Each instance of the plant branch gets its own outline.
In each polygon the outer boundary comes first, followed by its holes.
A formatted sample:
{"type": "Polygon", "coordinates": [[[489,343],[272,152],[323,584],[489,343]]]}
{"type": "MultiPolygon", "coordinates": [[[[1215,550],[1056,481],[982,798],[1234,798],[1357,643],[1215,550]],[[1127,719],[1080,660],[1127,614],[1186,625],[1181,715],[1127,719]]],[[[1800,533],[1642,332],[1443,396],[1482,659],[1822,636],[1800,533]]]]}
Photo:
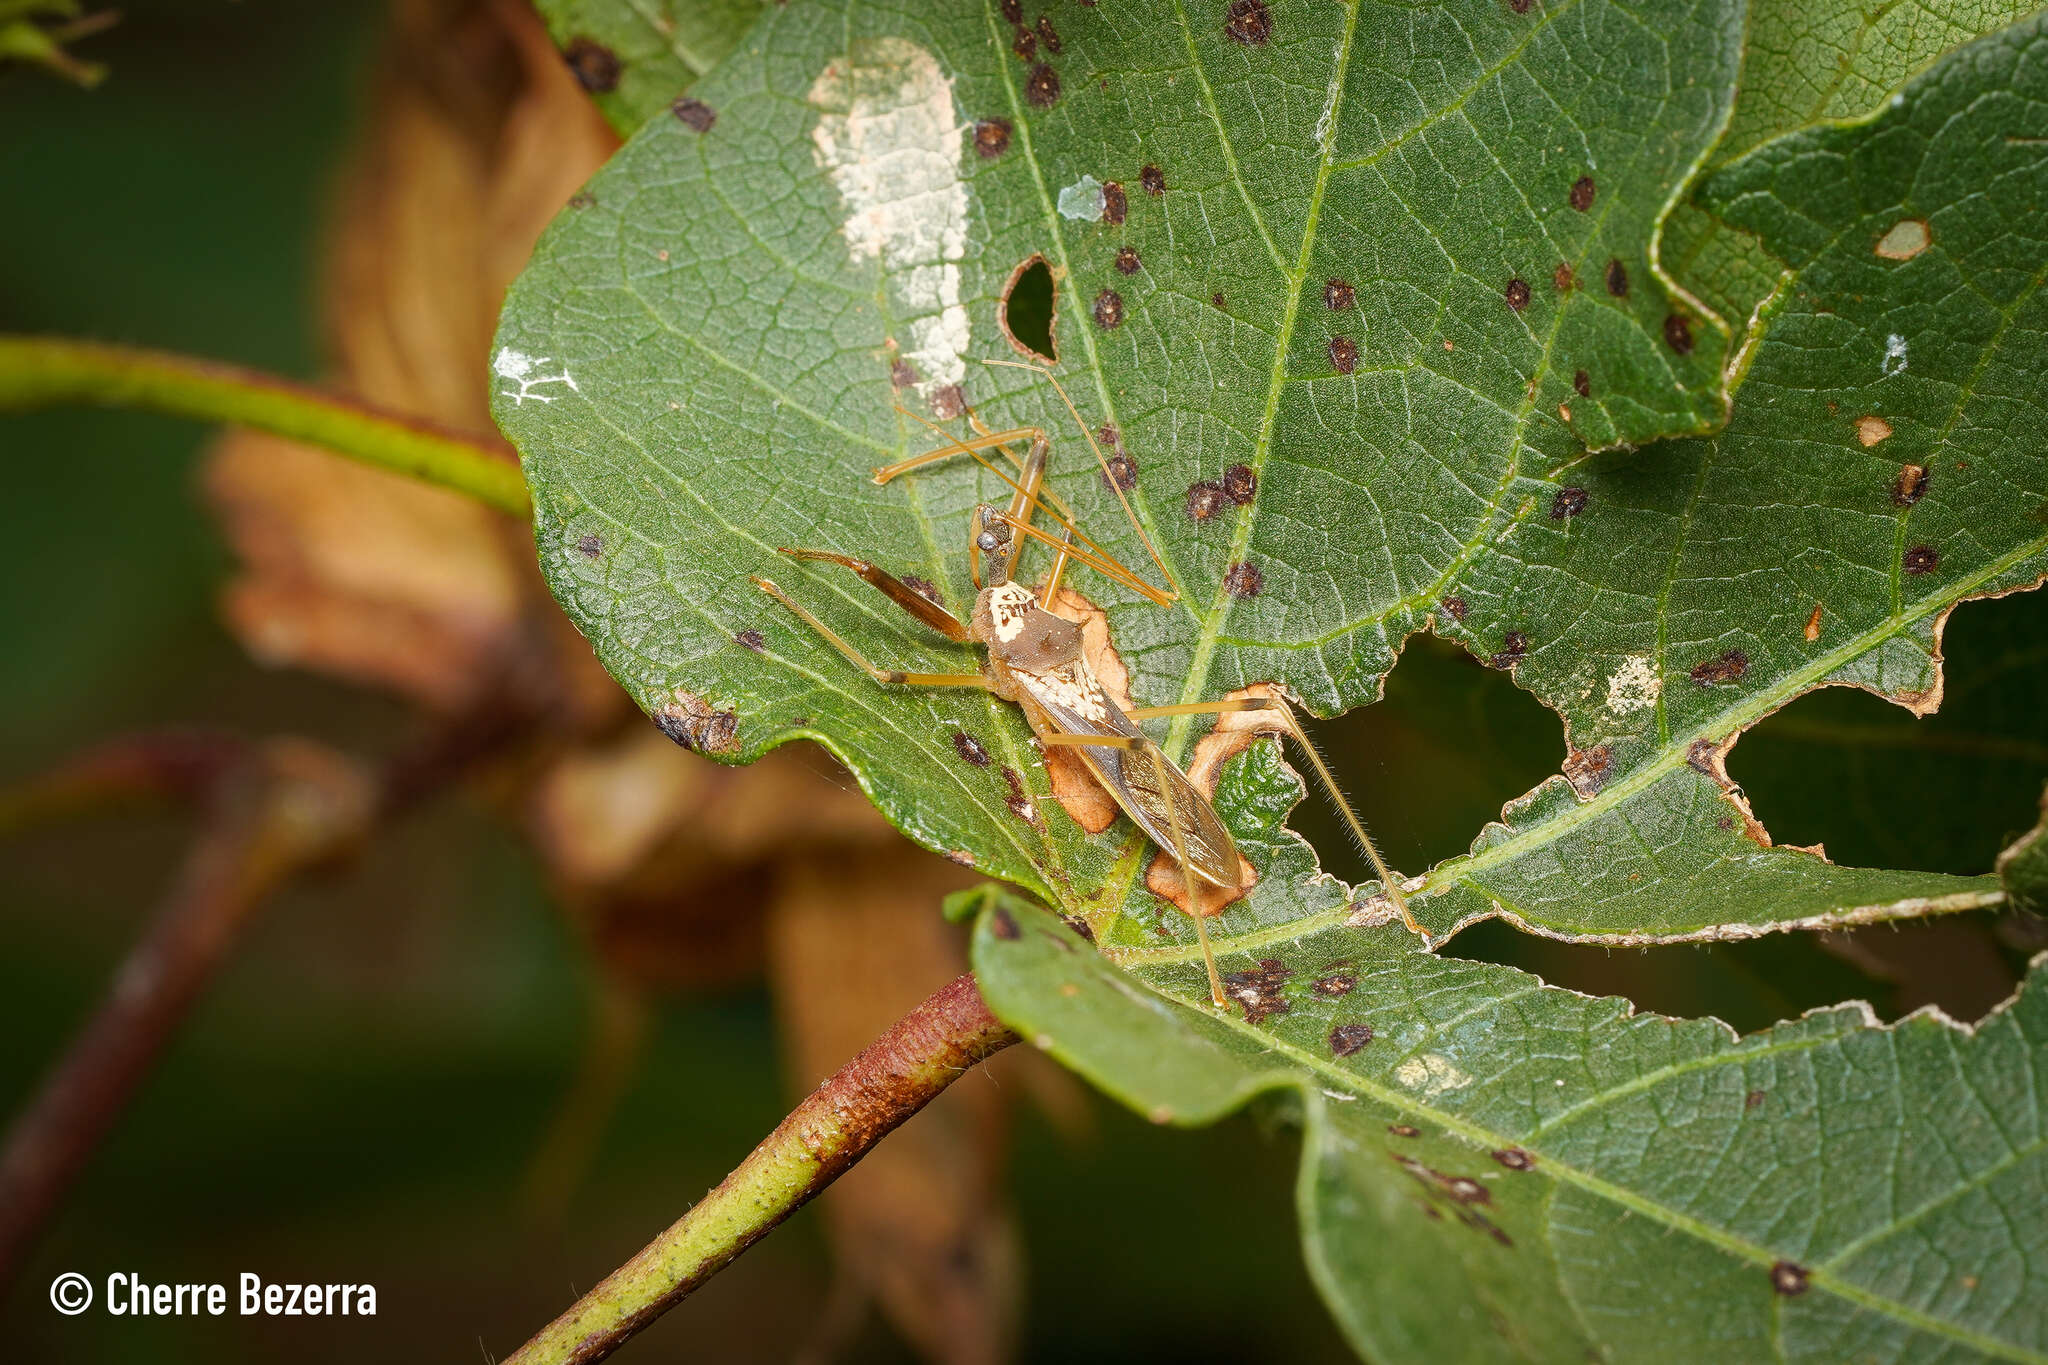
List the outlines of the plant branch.
{"type": "Polygon", "coordinates": [[[496,438],[468,434],[387,411],[361,401],[238,366],[143,349],[56,338],[0,335],[0,412],[24,412],[62,404],[138,408],[202,420],[236,424],[314,445],[371,465],[460,492],[510,514],[525,517],[530,511],[524,483],[511,447],[496,438]]]}
{"type": "Polygon", "coordinates": [[[913,1115],[968,1069],[1018,1039],[990,1013],[971,974],[960,976],[909,1013],[802,1102],[726,1179],[691,1210],[522,1347],[505,1365],[578,1365],[598,1361],[700,1286],[847,1170],[880,1139],[913,1115]]]}

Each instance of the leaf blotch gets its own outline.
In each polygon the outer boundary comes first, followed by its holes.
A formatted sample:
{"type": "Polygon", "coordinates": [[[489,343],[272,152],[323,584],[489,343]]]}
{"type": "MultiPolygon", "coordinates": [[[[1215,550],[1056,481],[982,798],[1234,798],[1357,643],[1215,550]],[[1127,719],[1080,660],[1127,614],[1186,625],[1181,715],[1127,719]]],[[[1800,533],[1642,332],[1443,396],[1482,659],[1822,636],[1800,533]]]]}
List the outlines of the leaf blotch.
{"type": "Polygon", "coordinates": [[[1356,1053],[1373,1041],[1373,1031],[1369,1023],[1334,1026],[1329,1035],[1328,1042],[1332,1055],[1338,1058],[1348,1057],[1356,1053]]]}
{"type": "Polygon", "coordinates": [[[1526,14],[1532,7],[1535,0],[1509,0],[1510,7],[1516,14],[1526,14]]]}
{"type": "Polygon", "coordinates": [[[1859,442],[1866,448],[1874,447],[1893,435],[1894,429],[1890,423],[1883,418],[1872,415],[1857,418],[1855,425],[1859,442]]]}
{"type": "Polygon", "coordinates": [[[1226,311],[1226,306],[1225,297],[1220,291],[1213,292],[1210,298],[1211,306],[1220,311],[1226,311]]]}
{"type": "Polygon", "coordinates": [[[1881,258],[1893,261],[1911,260],[1931,245],[1932,237],[1930,226],[1924,220],[1909,218],[1898,222],[1879,239],[1874,248],[1875,254],[1881,258]]]}
{"type": "Polygon", "coordinates": [[[1255,499],[1258,488],[1258,474],[1248,465],[1240,463],[1231,466],[1225,471],[1221,481],[1222,490],[1230,500],[1240,506],[1248,505],[1255,499]]]}
{"type": "Polygon", "coordinates": [[[1330,278],[1326,283],[1324,290],[1324,300],[1327,307],[1333,311],[1350,309],[1356,305],[1356,291],[1349,282],[1338,278],[1330,278]]]}
{"type": "Polygon", "coordinates": [[[1596,185],[1591,175],[1584,175],[1577,179],[1570,188],[1568,198],[1571,208],[1582,213],[1587,212],[1593,205],[1596,194],[1596,185]]]}
{"type": "Polygon", "coordinates": [[[1577,286],[1577,278],[1571,266],[1567,263],[1560,262],[1553,271],[1552,281],[1554,290],[1561,294],[1570,294],[1577,286]]]}
{"type": "Polygon", "coordinates": [[[1535,1156],[1517,1146],[1491,1151],[1493,1159],[1507,1169],[1517,1171],[1527,1171],[1533,1169],[1536,1164],[1535,1156]]]}
{"type": "Polygon", "coordinates": [[[1564,775],[1581,798],[1589,799],[1602,791],[1614,774],[1615,758],[1611,745],[1602,743],[1583,750],[1573,750],[1569,753],[1563,768],[1564,775]]]}
{"type": "Polygon", "coordinates": [[[1002,156],[1009,148],[1014,130],[1011,120],[994,117],[978,121],[975,126],[975,150],[982,159],[989,160],[1002,156]]]}
{"type": "Polygon", "coordinates": [[[1022,19],[1021,0],[1001,0],[1000,11],[1005,21],[1015,24],[1021,23],[1022,19]]]}
{"type": "Polygon", "coordinates": [[[1037,22],[1037,34],[1048,51],[1054,55],[1059,55],[1063,49],[1062,41],[1049,16],[1042,13],[1037,22]]]}
{"type": "Polygon", "coordinates": [[[1440,604],[1443,611],[1455,622],[1463,622],[1469,608],[1463,598],[1459,596],[1453,595],[1443,598],[1440,604]]]}
{"type": "Polygon", "coordinates": [[[1316,979],[1311,985],[1311,989],[1314,994],[1327,998],[1340,998],[1350,993],[1357,986],[1358,978],[1354,973],[1344,972],[1336,972],[1316,979]]]}
{"type": "Polygon", "coordinates": [[[1610,260],[1606,266],[1604,278],[1607,291],[1610,295],[1618,298],[1628,296],[1629,280],[1627,270],[1617,258],[1610,260]]]}
{"type": "Polygon", "coordinates": [[[952,738],[953,746],[960,758],[975,767],[985,768],[991,765],[992,759],[984,745],[975,737],[964,731],[954,731],[952,738]]]}
{"type": "Polygon", "coordinates": [[[573,39],[563,51],[564,59],[585,93],[596,94],[610,93],[617,88],[623,69],[620,60],[610,48],[590,37],[584,36],[573,39]]]}
{"type": "Polygon", "coordinates": [[[1902,558],[1902,568],[1905,573],[1917,576],[1932,573],[1940,566],[1940,553],[1934,548],[1925,544],[1914,546],[1906,550],[1902,558]]]}
{"type": "Polygon", "coordinates": [[[1026,83],[1026,96],[1029,103],[1038,108],[1052,108],[1057,102],[1061,92],[1061,81],[1056,71],[1049,65],[1041,63],[1033,67],[1026,83]]]}
{"type": "Polygon", "coordinates": [[[684,97],[676,100],[671,107],[671,111],[678,120],[698,134],[707,134],[716,123],[717,114],[711,106],[696,98],[684,97]]]}
{"type": "Polygon", "coordinates": [[[1891,488],[1890,499],[1895,506],[1905,508],[1913,506],[1925,496],[1930,478],[1930,469],[1919,465],[1907,464],[1902,467],[1891,488]]]}
{"type": "Polygon", "coordinates": [[[1271,41],[1273,25],[1271,14],[1265,0],[1231,0],[1226,12],[1224,30],[1227,36],[1245,46],[1263,45],[1271,41]]]}
{"type": "Polygon", "coordinates": [[[1701,739],[1692,742],[1687,751],[1687,764],[1696,771],[1709,775],[1714,774],[1718,746],[1709,740],[1701,739]]]}
{"type": "Polygon", "coordinates": [[[1590,379],[1587,371],[1582,369],[1575,371],[1573,378],[1573,389],[1581,398],[1590,398],[1590,379]]]}
{"type": "Polygon", "coordinates": [[[1262,959],[1257,969],[1229,973],[1222,976],[1225,994],[1243,1007],[1245,1022],[1256,1025],[1271,1015],[1289,1013],[1291,1008],[1283,993],[1284,984],[1294,973],[1281,962],[1274,959],[1262,959]]]}
{"type": "Polygon", "coordinates": [[[1037,825],[1037,810],[1025,789],[1021,776],[1014,768],[1006,766],[1002,770],[1002,775],[1009,789],[1009,793],[1005,800],[1006,806],[1013,815],[1028,824],[1037,825]]]}
{"type": "Polygon", "coordinates": [[[1129,276],[1135,274],[1143,267],[1138,251],[1129,246],[1123,246],[1118,249],[1114,259],[1114,266],[1122,275],[1129,276]]]}
{"type": "Polygon", "coordinates": [[[1566,520],[1576,516],[1586,509],[1590,496],[1584,487],[1568,486],[1559,490],[1555,496],[1550,511],[1550,517],[1554,520],[1566,520]]]}
{"type": "Polygon", "coordinates": [[[1232,596],[1242,599],[1257,598],[1264,590],[1265,583],[1262,570],[1253,562],[1243,561],[1232,565],[1226,574],[1224,581],[1225,590],[1232,596]]]}
{"type": "Polygon", "coordinates": [[[929,396],[928,405],[934,417],[942,421],[957,418],[966,411],[967,405],[962,387],[956,383],[935,388],[929,396]]]}
{"type": "Polygon", "coordinates": [[[1420,1130],[1412,1125],[1402,1124],[1390,1124],[1387,1131],[1394,1136],[1406,1138],[1415,1138],[1421,1135],[1420,1130]]]}
{"type": "Polygon", "coordinates": [[[1021,935],[1021,931],[1015,919],[1008,910],[998,908],[990,917],[991,932],[996,938],[1006,941],[1016,941],[1021,935]]]}
{"type": "Polygon", "coordinates": [[[576,546],[577,550],[586,558],[594,560],[600,557],[603,552],[603,541],[597,534],[586,534],[578,539],[576,546]]]}
{"type": "Polygon", "coordinates": [[[1128,199],[1126,191],[1120,182],[1111,181],[1103,184],[1101,191],[1103,202],[1102,221],[1113,226],[1122,225],[1128,217],[1128,199]]]}
{"type": "Polygon", "coordinates": [[[1031,62],[1036,58],[1038,43],[1036,35],[1020,22],[1013,26],[1012,50],[1022,61],[1031,62]]]}
{"type": "Polygon", "coordinates": [[[1355,341],[1347,337],[1337,336],[1332,338],[1328,344],[1328,356],[1331,364],[1337,373],[1347,375],[1355,371],[1358,358],[1358,347],[1355,341]]]}
{"type": "Polygon", "coordinates": [[[1671,313],[1664,320],[1662,331],[1665,342],[1676,355],[1688,356],[1695,347],[1689,320],[1683,314],[1671,313]]]}
{"type": "Polygon", "coordinates": [[[1092,314],[1097,325],[1105,330],[1111,330],[1119,326],[1124,319],[1124,301],[1117,291],[1105,288],[1097,295],[1092,307],[1092,314]]]}
{"type": "Polygon", "coordinates": [[[1808,1287],[1808,1272],[1804,1267],[1788,1260],[1780,1260],[1770,1267],[1770,1276],[1773,1289],[1779,1296],[1794,1297],[1805,1293],[1808,1287]]]}
{"type": "Polygon", "coordinates": [[[722,756],[736,753],[740,747],[737,738],[738,719],[734,712],[717,710],[701,698],[677,689],[676,700],[656,711],[652,717],[659,729],[673,741],[691,751],[712,756],[722,756]]]}
{"type": "Polygon", "coordinates": [[[1186,500],[1187,515],[1198,524],[1210,522],[1229,501],[1220,484],[1214,481],[1198,481],[1189,487],[1186,500]]]}
{"type": "Polygon", "coordinates": [[[759,653],[765,649],[765,636],[758,629],[748,628],[737,632],[733,637],[736,643],[754,652],[759,653]]]}
{"type": "Polygon", "coordinates": [[[1507,632],[1503,638],[1501,649],[1493,655],[1490,661],[1491,667],[1501,670],[1511,669],[1526,656],[1528,648],[1528,637],[1524,631],[1515,630],[1507,632]]]}
{"type": "Polygon", "coordinates": [[[1697,663],[1690,671],[1691,681],[1702,687],[1734,682],[1746,675],[1750,662],[1746,652],[1740,649],[1729,649],[1717,657],[1697,663]]]}
{"type": "Polygon", "coordinates": [[[1766,1098],[1766,1092],[1760,1089],[1749,1091],[1745,1098],[1745,1110],[1752,1110],[1763,1104],[1766,1098]]]}
{"type": "Polygon", "coordinates": [[[1529,285],[1518,277],[1510,280],[1506,287],[1504,296],[1508,307],[1518,313],[1524,310],[1531,300],[1532,292],[1529,285]]]}
{"type": "Polygon", "coordinates": [[[891,363],[891,386],[898,391],[914,387],[919,381],[919,376],[915,366],[908,361],[899,357],[891,363]]]}
{"type": "Polygon", "coordinates": [[[1152,197],[1160,197],[1166,189],[1166,182],[1162,171],[1157,165],[1147,164],[1140,171],[1140,185],[1152,197]]]}

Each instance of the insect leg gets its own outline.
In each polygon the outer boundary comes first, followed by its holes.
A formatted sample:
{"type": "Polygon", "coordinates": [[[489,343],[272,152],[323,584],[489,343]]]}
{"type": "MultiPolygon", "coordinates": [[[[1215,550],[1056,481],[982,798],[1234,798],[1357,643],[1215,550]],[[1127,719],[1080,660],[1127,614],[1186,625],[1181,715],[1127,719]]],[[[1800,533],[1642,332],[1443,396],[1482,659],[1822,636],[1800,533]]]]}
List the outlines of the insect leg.
{"type": "Polygon", "coordinates": [[[1397,874],[1389,868],[1318,751],[1285,699],[1278,695],[1268,697],[1172,705],[1131,710],[1127,714],[1133,720],[1179,715],[1236,713],[1254,711],[1271,711],[1279,722],[1279,728],[1292,737],[1307,758],[1322,786],[1344,819],[1355,840],[1367,856],[1384,889],[1408,929],[1419,934],[1428,934],[1410,912],[1397,874]]]}
{"type": "Polygon", "coordinates": [[[983,674],[948,674],[920,673],[883,669],[871,663],[849,643],[770,580],[754,575],[753,582],[763,591],[774,597],[798,616],[836,648],[849,660],[880,683],[886,684],[939,687],[973,687],[987,689],[991,684],[983,674]]]}
{"type": "Polygon", "coordinates": [[[946,610],[892,575],[868,562],[828,551],[784,548],[778,552],[793,559],[832,563],[847,568],[883,592],[898,605],[925,624],[956,642],[968,642],[971,637],[966,627],[946,610]]]}

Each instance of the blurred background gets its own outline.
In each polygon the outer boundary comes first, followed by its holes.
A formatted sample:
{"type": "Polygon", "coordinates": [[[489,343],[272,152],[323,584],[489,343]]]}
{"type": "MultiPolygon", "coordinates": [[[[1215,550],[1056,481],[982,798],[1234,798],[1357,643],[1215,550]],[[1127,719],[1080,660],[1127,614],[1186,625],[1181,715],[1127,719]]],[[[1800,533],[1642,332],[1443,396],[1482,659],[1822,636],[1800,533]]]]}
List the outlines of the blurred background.
{"type": "MultiPolygon", "coordinates": [[[[785,750],[751,771],[723,770],[673,747],[621,699],[540,591],[524,531],[449,497],[272,441],[133,414],[74,411],[0,419],[9,482],[0,524],[15,570],[0,623],[0,1115],[19,1116],[208,836],[263,777],[311,763],[336,790],[369,795],[341,851],[256,904],[0,1300],[7,1358],[42,1362],[498,1359],[714,1185],[803,1093],[962,965],[960,940],[935,914],[959,872],[900,841],[817,751],[785,750]],[[374,1281],[375,1319],[63,1319],[45,1301],[54,1274],[125,1269],[151,1280],[374,1281]]],[[[36,70],[0,67],[0,330],[50,331],[187,351],[338,386],[455,426],[487,431],[483,361],[500,294],[542,226],[613,145],[572,69],[516,0],[143,0],[77,49],[110,73],[90,92],[36,70]]],[[[970,1078],[624,1354],[746,1361],[1345,1360],[1302,1268],[1290,1204],[1295,1139],[1272,1114],[1193,1134],[1155,1130],[1018,1049],[970,1078]]],[[[1929,722],[1840,689],[1805,698],[1742,739],[1729,764],[1773,836],[1853,862],[1974,874],[2034,818],[2048,764],[2048,609],[2041,593],[1963,607],[1950,626],[1948,701],[1929,722]]],[[[1857,995],[1889,1018],[1928,1002],[1973,1019],[2005,996],[2040,939],[2037,923],[1985,914],[1850,935],[1644,951],[1571,948],[1480,925],[1449,948],[1668,1012],[1718,1015],[1742,1030],[1857,995]]],[[[1415,870],[1450,856],[1564,758],[1559,722],[1508,681],[1432,640],[1413,641],[1384,702],[1319,730],[1393,864],[1415,870]]],[[[1327,814],[1305,806],[1296,822],[1342,875],[1359,875],[1327,814]]]]}

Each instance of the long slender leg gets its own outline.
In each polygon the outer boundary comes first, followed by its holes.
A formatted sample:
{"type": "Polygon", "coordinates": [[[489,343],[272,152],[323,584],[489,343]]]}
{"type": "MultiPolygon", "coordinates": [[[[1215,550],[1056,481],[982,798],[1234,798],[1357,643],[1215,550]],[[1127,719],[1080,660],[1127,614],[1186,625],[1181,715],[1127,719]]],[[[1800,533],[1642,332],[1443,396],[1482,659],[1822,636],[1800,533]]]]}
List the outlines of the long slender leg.
{"type": "Polygon", "coordinates": [[[796,560],[833,563],[845,567],[885,593],[891,600],[922,622],[955,642],[968,643],[972,637],[964,625],[942,607],[917,592],[907,584],[868,562],[829,551],[783,548],[777,552],[796,560]]]}
{"type": "Polygon", "coordinates": [[[835,647],[849,660],[880,683],[896,685],[990,688],[990,681],[982,674],[951,674],[921,673],[883,669],[870,662],[849,643],[769,579],[753,575],[754,583],[797,615],[835,647]]]}
{"type": "Polygon", "coordinates": [[[1281,729],[1291,736],[1307,757],[1326,793],[1336,806],[1361,849],[1365,852],[1389,897],[1408,929],[1419,934],[1427,934],[1410,912],[1397,875],[1389,868],[1294,712],[1283,697],[1276,695],[1270,697],[1181,704],[1130,710],[1127,714],[1133,720],[1179,715],[1236,713],[1262,710],[1274,712],[1281,729]]]}
{"type": "Polygon", "coordinates": [[[874,482],[884,485],[898,476],[961,454],[992,449],[1004,449],[1011,443],[1022,440],[1045,440],[1045,433],[1039,428],[1019,428],[982,434],[966,440],[947,437],[947,444],[873,470],[874,482]]]}
{"type": "Polygon", "coordinates": [[[1174,789],[1168,770],[1170,762],[1158,744],[1147,737],[1109,736],[1040,732],[1039,740],[1051,746],[1113,748],[1142,751],[1151,762],[1158,791],[1168,794],[1164,806],[1174,854],[1181,874],[1188,912],[1193,917],[1214,1004],[1220,1008],[1227,1004],[1201,906],[1198,883],[1188,854],[1177,801],[1171,795],[1174,789]]]}

